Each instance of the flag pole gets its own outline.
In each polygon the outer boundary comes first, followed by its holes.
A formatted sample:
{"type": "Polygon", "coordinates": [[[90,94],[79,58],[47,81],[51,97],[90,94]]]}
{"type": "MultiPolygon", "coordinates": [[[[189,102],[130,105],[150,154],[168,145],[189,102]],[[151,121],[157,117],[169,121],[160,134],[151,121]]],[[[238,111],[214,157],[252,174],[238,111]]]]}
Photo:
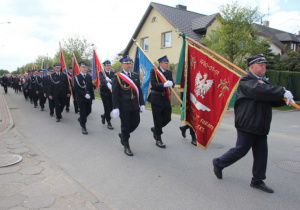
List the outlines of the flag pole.
{"type": "MultiPolygon", "coordinates": [[[[139,45],[136,41],[136,40],[132,38],[132,39],[139,49],[142,51],[149,61],[153,66],[155,68],[156,68],[154,64],[148,56],[144,51],[139,45]]],[[[182,104],[182,100],[181,99],[175,91],[173,87],[169,87],[174,94],[177,99],[180,103],[181,104],[182,104]]]]}
{"type": "MultiPolygon", "coordinates": [[[[194,44],[210,53],[224,62],[228,65],[232,67],[238,71],[243,74],[248,74],[248,73],[237,66],[231,62],[221,56],[215,52],[206,47],[200,43],[194,40],[187,36],[186,35],[186,39],[193,43],[194,44]]],[[[289,104],[290,105],[299,111],[300,111],[300,106],[295,103],[294,103],[290,101],[289,104]]],[[[287,99],[285,98],[282,99],[286,102],[287,102],[287,99]]],[[[264,83],[260,80],[257,80],[261,83],[264,83]]],[[[182,33],[179,34],[182,35],[182,33]]]]}
{"type": "MultiPolygon", "coordinates": [[[[67,72],[66,73],[66,74],[68,81],[70,91],[73,98],[74,99],[72,88],[72,86],[71,86],[69,78],[67,74],[68,74],[68,70],[66,66],[65,66],[67,72]]],[[[66,65],[65,62],[62,49],[60,41],[59,40],[60,49],[61,53],[60,51],[62,57],[61,64],[62,66],[62,60],[64,60],[64,64],[66,65]]],[[[63,74],[63,70],[61,67],[62,72],[63,74]]]]}
{"type": "MultiPolygon", "coordinates": [[[[101,62],[99,57],[93,44],[93,49],[95,53],[96,54],[98,59],[101,66],[101,70],[102,68],[101,72],[104,74],[105,78],[107,77],[106,73],[101,62]]],[[[100,76],[98,75],[98,71],[97,73],[97,77],[99,77],[99,83],[100,81],[100,76]]],[[[110,91],[111,92],[112,92],[111,88],[110,91]]]]}

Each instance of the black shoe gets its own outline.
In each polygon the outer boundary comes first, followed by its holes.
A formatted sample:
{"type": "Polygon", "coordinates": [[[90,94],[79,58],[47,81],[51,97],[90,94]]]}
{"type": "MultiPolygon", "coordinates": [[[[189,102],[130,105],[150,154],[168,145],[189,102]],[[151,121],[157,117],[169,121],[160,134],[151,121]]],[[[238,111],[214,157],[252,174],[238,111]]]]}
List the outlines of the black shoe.
{"type": "Polygon", "coordinates": [[[153,132],[153,137],[156,141],[157,139],[157,137],[155,133],[155,128],[153,127],[151,127],[151,131],[153,132]]]}
{"type": "Polygon", "coordinates": [[[197,142],[196,139],[192,139],[191,144],[195,146],[197,146],[197,142]]]}
{"type": "Polygon", "coordinates": [[[79,111],[75,111],[75,114],[79,113],[77,112],[79,111]]]}
{"type": "Polygon", "coordinates": [[[83,127],[82,129],[82,133],[85,135],[89,134],[88,133],[86,129],[86,128],[83,127]]]}
{"type": "Polygon", "coordinates": [[[50,113],[50,115],[52,118],[54,114],[52,113],[50,113]]]}
{"type": "Polygon", "coordinates": [[[114,129],[111,124],[112,123],[108,123],[107,128],[111,130],[113,130],[114,129]]]}
{"type": "Polygon", "coordinates": [[[186,138],[186,130],[184,126],[181,126],[179,127],[181,131],[183,137],[186,138]]]}
{"type": "Polygon", "coordinates": [[[215,163],[215,160],[217,159],[213,159],[213,163],[214,171],[215,174],[218,179],[222,179],[222,169],[218,167],[215,163]]]}
{"type": "Polygon", "coordinates": [[[56,122],[60,122],[60,119],[58,118],[57,117],[56,122]]]}
{"type": "Polygon", "coordinates": [[[37,105],[34,105],[34,108],[37,108],[37,105]]]}
{"type": "Polygon", "coordinates": [[[44,108],[41,108],[41,111],[44,111],[44,108]]]}
{"type": "Polygon", "coordinates": [[[124,153],[128,156],[133,156],[133,154],[130,148],[128,147],[124,147],[124,153]]]}
{"type": "Polygon", "coordinates": [[[157,146],[161,148],[166,148],[166,145],[160,140],[158,141],[156,141],[156,146],[157,146]]]}
{"type": "Polygon", "coordinates": [[[121,133],[117,134],[119,135],[120,141],[123,146],[124,146],[124,143],[122,139],[122,134],[121,133]]]}
{"type": "Polygon", "coordinates": [[[101,119],[102,124],[105,124],[105,116],[103,115],[101,115],[101,117],[102,121],[101,119]]]}
{"type": "Polygon", "coordinates": [[[258,183],[251,183],[250,186],[261,190],[268,193],[274,193],[274,190],[266,185],[263,181],[259,181],[258,183]]]}
{"type": "Polygon", "coordinates": [[[69,109],[66,109],[66,112],[69,112],[69,109]]]}
{"type": "Polygon", "coordinates": [[[80,117],[79,119],[78,117],[78,122],[81,123],[80,117]]]}

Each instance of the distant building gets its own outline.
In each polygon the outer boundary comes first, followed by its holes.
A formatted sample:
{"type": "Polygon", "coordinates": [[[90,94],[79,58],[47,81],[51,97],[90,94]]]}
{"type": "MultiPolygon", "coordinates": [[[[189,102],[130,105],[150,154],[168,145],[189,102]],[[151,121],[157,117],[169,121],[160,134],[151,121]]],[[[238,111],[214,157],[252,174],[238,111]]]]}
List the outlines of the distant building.
{"type": "MultiPolygon", "coordinates": [[[[186,6],[178,5],[175,8],[157,3],[151,2],[146,11],[135,31],[132,37],[137,41],[150,58],[154,62],[159,58],[165,55],[167,55],[171,63],[178,63],[182,43],[182,39],[176,31],[177,30],[184,33],[193,39],[199,42],[204,35],[209,34],[211,30],[221,24],[216,19],[217,14],[209,15],[209,16],[189,11],[188,11],[186,6]]],[[[134,58],[136,51],[136,47],[133,41],[130,40],[126,48],[118,55],[128,55],[132,58],[134,58]]]]}
{"type": "Polygon", "coordinates": [[[278,54],[283,54],[286,46],[293,51],[300,51],[300,30],[298,35],[283,31],[272,28],[269,27],[269,21],[264,21],[263,25],[258,24],[254,24],[255,28],[256,26],[260,32],[260,35],[263,37],[270,38],[272,43],[270,48],[271,48],[273,53],[278,54]]]}

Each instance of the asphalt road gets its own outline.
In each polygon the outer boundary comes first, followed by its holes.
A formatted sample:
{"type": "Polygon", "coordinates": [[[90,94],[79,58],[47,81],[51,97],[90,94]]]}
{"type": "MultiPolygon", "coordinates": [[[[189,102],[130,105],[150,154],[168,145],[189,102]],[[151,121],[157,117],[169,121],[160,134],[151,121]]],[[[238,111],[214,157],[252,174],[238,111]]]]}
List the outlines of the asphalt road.
{"type": "Polygon", "coordinates": [[[164,149],[156,147],[150,129],[153,124],[151,111],[147,110],[145,114],[141,114],[141,122],[138,128],[131,136],[130,143],[134,156],[129,158],[124,153],[118,137],[120,130],[120,119],[111,120],[115,130],[108,130],[101,122],[100,114],[104,111],[101,100],[97,100],[93,106],[93,111],[88,119],[87,128],[90,133],[86,136],[81,134],[81,129],[76,119],[80,116],[74,113],[73,106],[70,113],[63,112],[63,120],[58,124],[54,117],[50,118],[48,106],[44,112],[25,101],[22,94],[15,94],[11,92],[5,96],[13,117],[16,129],[38,150],[63,169],[66,174],[85,188],[107,206],[112,209],[286,209],[299,209],[300,203],[300,111],[282,112],[274,112],[272,126],[269,138],[269,155],[266,184],[275,190],[275,194],[269,194],[250,187],[252,164],[252,152],[248,153],[246,157],[224,170],[222,180],[218,180],[213,173],[212,159],[221,155],[235,145],[236,133],[232,111],[227,112],[210,146],[206,151],[191,145],[189,134],[186,139],[182,138],[179,129],[180,124],[179,115],[172,115],[172,122],[164,128],[162,138],[168,148],[164,149]]]}

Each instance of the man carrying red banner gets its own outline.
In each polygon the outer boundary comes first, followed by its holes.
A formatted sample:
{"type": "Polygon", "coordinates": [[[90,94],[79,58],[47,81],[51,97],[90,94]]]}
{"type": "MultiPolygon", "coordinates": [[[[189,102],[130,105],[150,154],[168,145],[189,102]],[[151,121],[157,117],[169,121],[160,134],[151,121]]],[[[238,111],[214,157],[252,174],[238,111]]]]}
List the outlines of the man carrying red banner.
{"type": "Polygon", "coordinates": [[[266,178],[267,159],[268,155],[267,136],[269,132],[272,115],[272,107],[284,105],[283,97],[287,98],[289,103],[290,99],[293,103],[293,95],[283,87],[271,85],[268,81],[262,79],[262,78],[266,71],[266,63],[268,62],[262,54],[259,54],[255,56],[247,59],[250,72],[249,74],[245,74],[241,79],[238,87],[236,99],[234,107],[235,115],[235,126],[237,130],[237,139],[236,146],[224,154],[220,157],[213,160],[214,172],[218,179],[222,179],[222,170],[234,163],[246,155],[252,147],[253,157],[254,159],[252,171],[253,175],[250,186],[269,193],[275,192],[262,181],[266,178]]]}
{"type": "Polygon", "coordinates": [[[113,118],[120,116],[121,122],[121,132],[119,135],[121,143],[124,147],[124,153],[129,156],[134,156],[130,148],[129,143],[130,134],[137,128],[140,122],[140,109],[144,114],[145,109],[143,96],[140,85],[140,81],[139,77],[137,73],[131,71],[133,67],[133,60],[129,57],[125,57],[120,60],[123,70],[119,73],[113,78],[112,87],[113,114],[113,118]]]}
{"type": "Polygon", "coordinates": [[[169,66],[169,61],[166,55],[158,59],[159,65],[159,69],[152,69],[150,73],[151,89],[150,96],[149,94],[148,101],[151,103],[153,119],[154,123],[154,127],[150,128],[153,133],[153,136],[156,141],[156,146],[162,148],[166,148],[166,145],[162,141],[161,136],[162,132],[162,128],[166,126],[171,120],[171,113],[172,111],[170,99],[169,87],[174,87],[174,84],[172,76],[172,72],[168,70],[169,66]]]}

